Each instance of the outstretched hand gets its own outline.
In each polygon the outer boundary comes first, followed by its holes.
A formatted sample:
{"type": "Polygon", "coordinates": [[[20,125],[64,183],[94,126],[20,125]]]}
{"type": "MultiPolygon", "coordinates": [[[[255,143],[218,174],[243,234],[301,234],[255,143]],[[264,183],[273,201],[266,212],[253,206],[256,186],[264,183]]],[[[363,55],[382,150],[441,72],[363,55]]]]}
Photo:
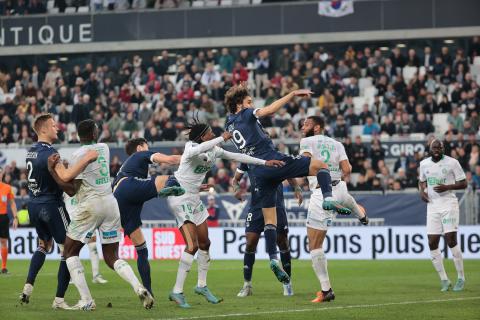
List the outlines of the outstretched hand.
{"type": "Polygon", "coordinates": [[[268,160],[265,162],[265,166],[272,167],[278,167],[276,168],[283,167],[285,164],[285,162],[278,160],[268,160]]]}
{"type": "Polygon", "coordinates": [[[225,142],[226,141],[227,141],[232,138],[232,134],[230,132],[226,131],[222,134],[222,136],[225,142]]]}
{"type": "Polygon", "coordinates": [[[307,89],[298,89],[300,90],[295,90],[292,92],[294,95],[295,96],[310,96],[314,93],[311,90],[307,89]]]}
{"type": "Polygon", "coordinates": [[[56,165],[60,160],[60,155],[57,153],[55,153],[48,157],[48,169],[49,171],[53,171],[56,165]]]}

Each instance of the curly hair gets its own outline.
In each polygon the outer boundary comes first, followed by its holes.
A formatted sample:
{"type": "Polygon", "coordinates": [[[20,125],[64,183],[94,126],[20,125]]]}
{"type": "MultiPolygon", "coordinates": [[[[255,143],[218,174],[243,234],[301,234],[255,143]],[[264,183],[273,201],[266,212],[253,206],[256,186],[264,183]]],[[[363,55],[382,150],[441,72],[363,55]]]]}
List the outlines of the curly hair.
{"type": "Polygon", "coordinates": [[[242,84],[240,84],[230,88],[226,93],[225,96],[225,101],[224,101],[226,108],[228,112],[233,114],[236,113],[238,105],[243,103],[244,99],[250,95],[247,86],[242,84]]]}

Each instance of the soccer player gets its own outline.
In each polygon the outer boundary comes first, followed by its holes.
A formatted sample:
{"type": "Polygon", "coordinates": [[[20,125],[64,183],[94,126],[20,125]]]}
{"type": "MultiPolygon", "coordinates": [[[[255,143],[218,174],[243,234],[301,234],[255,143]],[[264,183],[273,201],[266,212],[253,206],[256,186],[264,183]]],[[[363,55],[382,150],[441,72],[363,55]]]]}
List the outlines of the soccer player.
{"type": "Polygon", "coordinates": [[[449,290],[451,284],[444,269],[442,254],[438,246],[441,235],[443,234],[446,242],[451,251],[458,277],[455,285],[452,291],[460,291],[464,290],[465,280],[461,247],[457,243],[457,234],[459,222],[459,205],[454,190],[459,190],[467,188],[466,176],[461,166],[457,160],[448,156],[444,155],[444,147],[441,141],[434,139],[430,145],[430,154],[431,156],[421,161],[419,172],[419,187],[422,200],[427,203],[427,232],[432,262],[441,279],[441,291],[445,292],[449,290]]]}
{"type": "Polygon", "coordinates": [[[202,188],[202,183],[207,173],[215,163],[218,158],[237,161],[262,166],[279,167],[284,163],[277,160],[262,160],[247,155],[225,151],[217,145],[231,138],[231,134],[227,131],[220,137],[216,137],[208,124],[196,123],[190,126],[189,139],[185,146],[178,170],[173,174],[178,182],[186,191],[184,195],[176,197],[168,197],[168,201],[176,218],[179,229],[186,243],[186,247],[180,259],[175,286],[170,294],[169,299],[175,302],[182,308],[189,308],[190,306],[186,301],[183,292],[184,282],[193,262],[194,256],[198,251],[197,261],[198,265],[198,281],[195,293],[204,296],[208,302],[216,304],[222,301],[211,293],[207,286],[206,280],[210,262],[209,250],[210,244],[208,233],[207,219],[209,215],[200,198],[199,192],[202,188]]]}
{"type": "Polygon", "coordinates": [[[7,207],[8,203],[10,206],[13,218],[12,226],[15,230],[18,225],[17,209],[15,201],[15,197],[12,190],[11,186],[7,184],[2,182],[3,178],[3,170],[0,166],[0,238],[1,258],[2,262],[1,269],[1,274],[8,274],[7,264],[8,252],[9,225],[9,218],[7,212],[7,207]]]}
{"type": "MultiPolygon", "coordinates": [[[[91,264],[92,272],[92,282],[98,284],[106,284],[108,281],[103,278],[99,271],[99,257],[96,242],[97,236],[96,238],[96,231],[92,236],[90,240],[87,245],[88,247],[91,264]]],[[[64,200],[66,208],[71,220],[74,220],[77,213],[77,208],[78,202],[76,197],[71,197],[67,195],[69,194],[64,193],[64,200]]],[[[73,283],[72,281],[69,283],[73,283]]]]}
{"type": "MultiPolygon", "coordinates": [[[[66,235],[65,248],[66,263],[72,279],[80,294],[80,301],[71,309],[88,311],[94,310],[96,306],[85,279],[84,270],[79,257],[80,251],[84,244],[88,243],[98,228],[101,240],[103,255],[106,263],[112,269],[116,271],[119,276],[131,285],[135,293],[141,300],[145,308],[150,309],[153,305],[154,301],[148,290],[143,287],[127,262],[118,258],[118,248],[121,237],[120,215],[117,202],[113,195],[110,183],[110,172],[109,168],[110,154],[108,146],[103,143],[96,143],[98,136],[98,128],[93,120],[89,119],[79,122],[78,127],[78,132],[82,146],[72,155],[72,162],[74,166],[89,152],[93,150],[99,154],[97,160],[88,165],[82,172],[73,178],[77,192],[74,199],[78,202],[66,235]]],[[[62,172],[67,169],[61,161],[57,161],[51,167],[63,182],[68,183],[73,179],[67,181],[62,178],[62,172]]]]}
{"type": "MultiPolygon", "coordinates": [[[[35,226],[38,237],[39,246],[33,255],[31,260],[27,279],[20,297],[20,303],[28,303],[33,290],[34,283],[37,275],[44,263],[46,253],[51,250],[53,244],[52,237],[58,245],[62,256],[58,273],[58,281],[56,297],[52,305],[53,309],[67,309],[71,308],[64,302],[64,295],[68,287],[70,276],[63,254],[63,246],[66,234],[66,230],[70,220],[62,197],[63,189],[67,192],[72,192],[68,185],[62,184],[57,184],[47,167],[52,155],[58,155],[57,151],[51,145],[56,141],[58,129],[56,123],[51,114],[44,114],[37,117],[33,125],[39,141],[34,143],[27,153],[26,160],[26,165],[28,172],[28,184],[30,200],[28,204],[28,209],[31,223],[35,226]]],[[[75,165],[62,171],[62,177],[66,180],[71,180],[81,172],[91,161],[95,161],[98,155],[95,151],[87,152],[75,165]]]]}
{"type": "Polygon", "coordinates": [[[252,98],[244,85],[237,85],[228,90],[225,97],[225,104],[230,114],[227,119],[226,126],[227,130],[232,133],[232,141],[240,152],[263,159],[272,159],[281,160],[287,163],[281,168],[271,168],[253,165],[249,171],[250,177],[255,177],[265,223],[264,233],[268,252],[270,259],[270,267],[280,282],[288,284],[290,280],[288,276],[281,266],[276,251],[276,200],[276,194],[277,186],[284,180],[291,178],[310,176],[316,176],[324,197],[323,208],[327,210],[334,210],[342,214],[350,214],[351,210],[345,207],[333,199],[332,194],[331,178],[326,164],[321,161],[307,157],[286,155],[276,151],[272,141],[263,130],[258,119],[270,116],[274,114],[287,103],[297,96],[303,96],[312,94],[309,90],[295,90],[266,107],[254,109],[252,98]]]}
{"type": "MultiPolygon", "coordinates": [[[[351,173],[351,167],[343,145],[339,142],[324,135],[325,123],[323,118],[316,116],[310,116],[305,120],[302,130],[305,137],[300,142],[300,153],[304,156],[322,160],[328,166],[332,180],[334,199],[343,205],[351,209],[363,225],[368,225],[368,219],[365,213],[348,192],[346,184],[341,178],[351,173]]],[[[309,204],[307,220],[307,234],[309,241],[309,249],[311,256],[313,268],[320,282],[321,288],[316,297],[312,302],[317,303],[326,302],[334,300],[335,296],[331,287],[327,267],[327,261],[323,249],[323,243],[328,230],[335,216],[335,212],[326,210],[322,206],[323,196],[318,187],[317,179],[314,177],[308,177],[310,188],[312,192],[309,204]]]]}
{"type": "MultiPolygon", "coordinates": [[[[244,278],[244,284],[237,297],[245,297],[253,294],[252,283],[252,276],[256,250],[260,236],[264,229],[264,220],[262,212],[261,204],[258,200],[258,194],[255,190],[255,179],[251,178],[251,196],[250,207],[246,219],[245,235],[246,237],[246,246],[244,256],[244,266],[243,270],[244,278]]],[[[291,281],[291,259],[288,235],[288,222],[284,202],[283,189],[283,185],[278,185],[277,190],[276,210],[277,216],[277,245],[280,250],[280,257],[283,268],[290,278],[289,284],[283,284],[284,296],[293,296],[293,291],[291,281]]],[[[235,192],[235,196],[238,200],[243,201],[239,187],[239,183],[244,173],[249,167],[242,163],[231,182],[235,192]]],[[[288,179],[295,191],[295,196],[298,200],[300,206],[303,201],[302,192],[295,179],[288,179]]]]}
{"type": "Polygon", "coordinates": [[[148,177],[149,164],[160,164],[164,163],[173,165],[177,165],[180,161],[180,156],[176,155],[167,156],[163,154],[150,151],[147,141],[142,138],[136,138],[128,141],[125,147],[126,152],[129,156],[124,162],[112,184],[114,196],[117,200],[119,206],[122,226],[126,235],[129,236],[135,246],[137,254],[137,267],[142,280],[143,286],[153,295],[151,284],[150,265],[148,259],[148,250],[144,236],[141,230],[142,221],[140,216],[144,202],[159,196],[164,197],[171,195],[181,195],[186,191],[177,185],[175,181],[167,176],[148,177]]]}

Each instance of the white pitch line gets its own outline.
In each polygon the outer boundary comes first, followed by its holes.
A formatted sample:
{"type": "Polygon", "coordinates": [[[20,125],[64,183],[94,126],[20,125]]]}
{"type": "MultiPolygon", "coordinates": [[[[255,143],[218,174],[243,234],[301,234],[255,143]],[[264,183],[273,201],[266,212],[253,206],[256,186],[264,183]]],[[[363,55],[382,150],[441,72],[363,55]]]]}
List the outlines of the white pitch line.
{"type": "Polygon", "coordinates": [[[281,310],[264,311],[247,313],[238,313],[224,314],[214,315],[198,316],[190,317],[168,318],[158,318],[156,319],[171,320],[184,320],[205,319],[218,318],[241,317],[261,315],[270,314],[293,313],[297,313],[313,311],[327,311],[332,310],[353,309],[385,307],[399,305],[406,305],[423,304],[444,302],[457,301],[480,300],[480,296],[475,297],[470,297],[432,300],[414,301],[395,302],[378,304],[356,305],[342,306],[330,307],[308,308],[303,309],[281,310]]]}

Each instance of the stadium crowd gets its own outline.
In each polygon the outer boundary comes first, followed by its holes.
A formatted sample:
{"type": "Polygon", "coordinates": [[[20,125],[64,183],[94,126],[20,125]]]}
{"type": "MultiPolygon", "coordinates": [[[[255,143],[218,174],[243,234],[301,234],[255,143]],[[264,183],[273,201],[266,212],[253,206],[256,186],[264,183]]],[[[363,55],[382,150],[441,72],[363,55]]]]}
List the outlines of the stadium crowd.
{"type": "MultiPolygon", "coordinates": [[[[417,168],[424,155],[418,152],[412,157],[402,156],[394,163],[387,164],[380,142],[381,137],[401,136],[407,138],[414,134],[422,134],[429,139],[436,129],[433,123],[435,115],[444,114],[448,123],[447,132],[435,132],[445,136],[446,154],[458,159],[467,173],[468,179],[476,188],[480,188],[480,156],[478,138],[480,122],[480,90],[470,69],[476,56],[480,55],[480,40],[475,36],[466,48],[445,46],[435,53],[429,46],[421,49],[395,47],[388,52],[383,48],[365,46],[358,48],[351,46],[340,55],[320,47],[307,44],[267,50],[206,49],[184,54],[165,51],[147,58],[137,55],[118,64],[94,65],[88,62],[66,70],[53,63],[47,71],[33,65],[29,68],[18,67],[0,72],[0,143],[27,146],[35,140],[32,124],[33,119],[42,112],[52,112],[58,120],[60,143],[69,144],[79,143],[75,125],[84,119],[93,118],[101,129],[99,141],[122,145],[128,138],[144,136],[148,141],[185,141],[185,124],[194,119],[209,122],[217,136],[222,132],[225,113],[223,101],[226,90],[233,85],[244,82],[248,83],[258,104],[267,105],[290,91],[300,88],[310,88],[314,94],[286,105],[275,117],[262,119],[262,124],[273,138],[300,140],[302,121],[309,115],[321,115],[326,118],[328,135],[343,141],[357,179],[350,186],[351,190],[400,190],[417,186],[417,168]],[[364,99],[362,104],[358,106],[358,99],[364,99]]],[[[229,191],[229,180],[236,168],[234,163],[219,162],[210,175],[208,182],[214,184],[218,192],[229,191]]],[[[4,180],[17,188],[17,196],[26,196],[26,171],[13,162],[7,165],[4,180]]],[[[112,162],[111,174],[115,175],[121,164],[120,158],[115,157],[112,162]]],[[[287,153],[295,153],[294,149],[280,142],[279,149],[287,153]]],[[[156,172],[171,173],[169,168],[159,167],[156,172]]]]}
{"type": "MultiPolygon", "coordinates": [[[[29,15],[53,13],[76,13],[74,12],[84,13],[89,11],[94,12],[132,10],[157,9],[169,9],[183,7],[220,6],[243,5],[256,5],[265,2],[281,2],[281,0],[187,0],[0,0],[0,15],[6,15],[10,16],[21,15],[29,15]]],[[[292,0],[296,2],[301,0],[292,0]]]]}

